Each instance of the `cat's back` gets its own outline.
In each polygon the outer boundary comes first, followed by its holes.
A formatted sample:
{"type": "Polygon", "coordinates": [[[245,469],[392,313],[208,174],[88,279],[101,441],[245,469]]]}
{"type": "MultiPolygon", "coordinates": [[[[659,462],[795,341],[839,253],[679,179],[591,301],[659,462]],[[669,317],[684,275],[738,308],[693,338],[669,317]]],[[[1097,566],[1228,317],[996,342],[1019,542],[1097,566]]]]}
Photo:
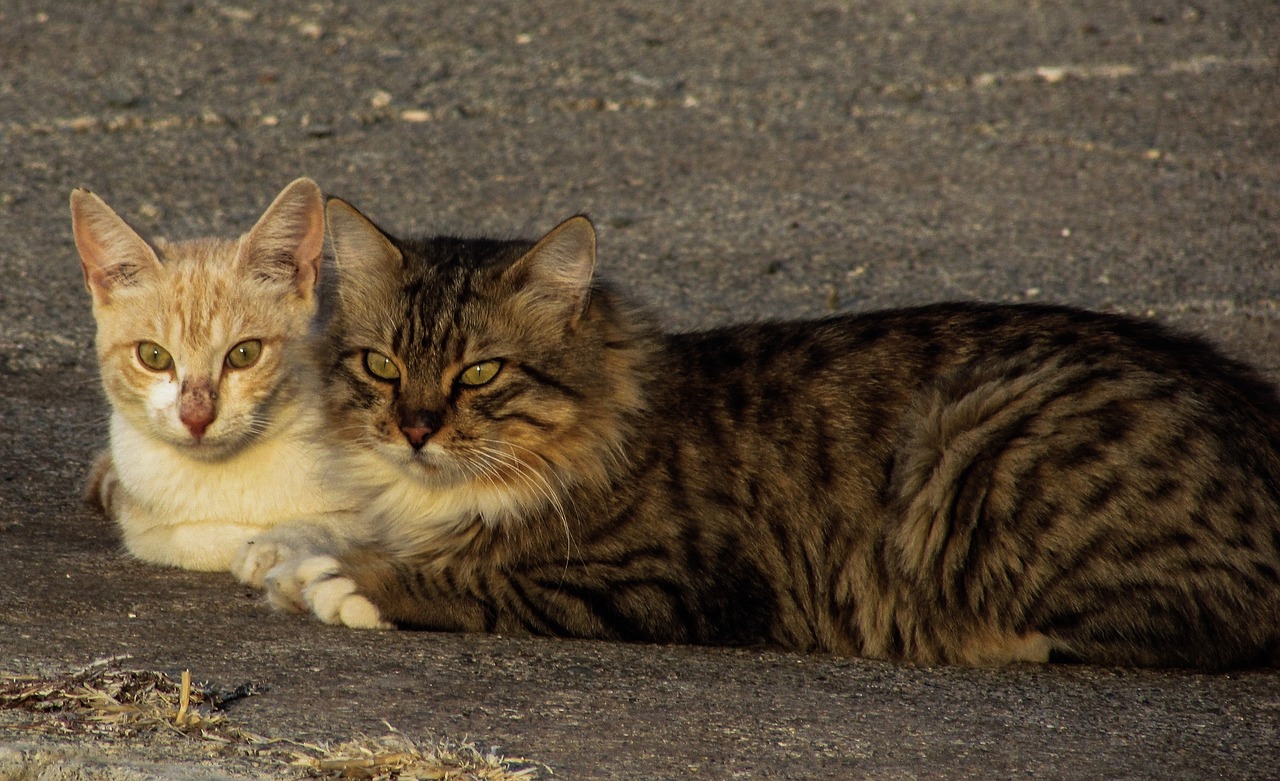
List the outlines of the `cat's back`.
{"type": "Polygon", "coordinates": [[[950,495],[947,481],[962,481],[970,468],[1013,470],[1016,480],[1048,486],[1050,475],[1065,497],[1080,491],[1102,503],[1127,477],[1136,485],[1158,486],[1169,502],[1198,503],[1197,491],[1221,498],[1229,492],[1280,522],[1280,407],[1275,389],[1251,368],[1222,354],[1207,342],[1148,321],[1057,306],[949,303],[804,321],[764,322],[668,336],[654,384],[655,425],[649,439],[655,453],[671,452],[680,479],[710,486],[754,480],[799,503],[822,495],[857,514],[873,513],[927,482],[937,483],[936,496],[950,495]]]}
{"type": "Polygon", "coordinates": [[[1029,304],[1011,305],[964,302],[949,303],[835,316],[816,320],[766,321],[667,336],[667,352],[683,385],[702,391],[686,397],[725,403],[734,408],[745,406],[754,388],[774,402],[785,396],[802,399],[858,397],[880,399],[885,411],[904,404],[921,389],[969,375],[1013,375],[1056,367],[1095,366],[1099,382],[1158,376],[1200,395],[1247,404],[1248,412],[1269,420],[1280,418],[1280,400],[1273,385],[1246,364],[1229,357],[1207,341],[1151,321],[1063,306],[1029,304]]]}
{"type": "Polygon", "coordinates": [[[1152,322],[1062,307],[959,303],[834,317],[817,321],[750,324],[669,337],[657,385],[662,422],[654,438],[669,455],[659,470],[679,506],[697,508],[703,522],[755,540],[743,549],[783,551],[771,568],[811,585],[816,601],[857,616],[856,647],[873,656],[977,662],[1024,657],[1018,643],[1041,632],[1055,653],[1105,663],[1219,667],[1253,663],[1274,652],[1276,611],[1280,606],[1280,406],[1275,389],[1253,370],[1202,341],[1152,322]]]}

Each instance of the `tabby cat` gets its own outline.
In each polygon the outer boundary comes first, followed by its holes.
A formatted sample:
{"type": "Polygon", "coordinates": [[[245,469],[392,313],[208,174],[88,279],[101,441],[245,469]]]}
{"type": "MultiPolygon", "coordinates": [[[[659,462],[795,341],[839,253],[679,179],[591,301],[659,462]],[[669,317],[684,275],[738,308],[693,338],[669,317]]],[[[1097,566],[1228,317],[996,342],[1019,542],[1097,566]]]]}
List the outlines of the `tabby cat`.
{"type": "Polygon", "coordinates": [[[1063,307],[951,303],[810,321],[747,324],[694,333],[666,334],[606,284],[594,281],[595,233],[586,217],[572,217],[538,242],[391,237],[343,201],[330,200],[327,213],[341,290],[327,348],[329,426],[354,433],[363,454],[347,475],[366,492],[364,526],[349,545],[280,566],[267,579],[275,601],[347,625],[731,645],[765,645],[913,662],[977,665],[1056,660],[1122,665],[1222,668],[1275,663],[1280,652],[1280,398],[1258,375],[1204,343],[1152,323],[1063,307]]]}
{"type": "Polygon", "coordinates": [[[258,584],[275,559],[261,560],[242,550],[242,543],[268,526],[303,515],[323,517],[334,508],[333,494],[322,487],[324,460],[315,444],[322,423],[319,380],[309,334],[317,306],[315,291],[324,241],[324,205],[319,188],[310,179],[299,179],[282,191],[250,232],[237,240],[145,241],[97,196],[80,188],[71,194],[73,230],[97,324],[96,348],[103,386],[111,407],[109,451],[100,456],[91,474],[87,495],[118,523],[128,552],[145,561],[199,570],[229,570],[235,563],[237,577],[258,584]]]}

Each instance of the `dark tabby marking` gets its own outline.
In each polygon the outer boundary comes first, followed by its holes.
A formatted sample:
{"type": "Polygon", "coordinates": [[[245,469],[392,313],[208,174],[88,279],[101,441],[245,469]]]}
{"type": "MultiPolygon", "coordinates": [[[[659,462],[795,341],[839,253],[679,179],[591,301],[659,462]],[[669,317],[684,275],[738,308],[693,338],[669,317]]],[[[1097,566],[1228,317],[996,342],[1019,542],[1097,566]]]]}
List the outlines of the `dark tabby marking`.
{"type": "Polygon", "coordinates": [[[452,498],[456,513],[388,521],[383,541],[341,557],[342,571],[387,620],[401,627],[732,645],[766,645],[926,663],[986,664],[1055,658],[1107,664],[1220,668],[1275,663],[1280,645],[1280,403],[1272,386],[1204,342],[1144,321],[1062,307],[952,303],[811,321],[740,325],[699,333],[663,334],[604,283],[593,282],[594,232],[585,218],[570,219],[538,243],[391,238],[339,200],[328,213],[343,280],[333,332],[332,417],[336,429],[359,432],[396,475],[384,492],[412,484],[452,498]],[[369,350],[390,356],[400,375],[392,381],[372,375],[364,361],[369,350]],[[497,374],[479,385],[464,382],[486,362],[498,362],[497,374]],[[408,430],[429,421],[427,445],[414,448],[408,430]]]}

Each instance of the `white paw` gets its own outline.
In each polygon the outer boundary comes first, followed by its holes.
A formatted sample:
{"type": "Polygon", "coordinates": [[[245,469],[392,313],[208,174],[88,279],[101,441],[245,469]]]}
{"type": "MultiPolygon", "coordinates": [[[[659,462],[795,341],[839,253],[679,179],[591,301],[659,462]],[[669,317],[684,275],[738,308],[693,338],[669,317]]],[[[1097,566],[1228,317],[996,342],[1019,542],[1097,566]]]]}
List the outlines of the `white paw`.
{"type": "Polygon", "coordinates": [[[266,583],[268,573],[279,564],[297,555],[292,547],[281,542],[258,538],[252,538],[241,545],[231,565],[231,572],[238,581],[255,588],[262,588],[266,583]]]}
{"type": "Polygon", "coordinates": [[[269,570],[264,578],[264,589],[268,602],[275,608],[290,612],[301,613],[307,612],[308,608],[303,595],[303,590],[306,584],[300,577],[299,564],[310,559],[296,558],[283,561],[269,570]]]}
{"type": "Polygon", "coordinates": [[[377,607],[365,597],[356,593],[356,585],[352,580],[342,575],[338,560],[330,556],[313,556],[297,563],[289,586],[300,591],[300,601],[323,622],[360,629],[391,629],[393,625],[383,619],[377,607]]]}

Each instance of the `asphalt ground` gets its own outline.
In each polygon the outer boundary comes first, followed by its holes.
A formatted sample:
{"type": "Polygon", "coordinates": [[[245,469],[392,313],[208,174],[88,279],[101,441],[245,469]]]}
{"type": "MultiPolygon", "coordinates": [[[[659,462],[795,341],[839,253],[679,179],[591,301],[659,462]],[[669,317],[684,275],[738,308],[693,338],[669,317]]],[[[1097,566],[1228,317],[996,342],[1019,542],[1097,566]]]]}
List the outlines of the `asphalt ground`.
{"type": "MultiPolygon", "coordinates": [[[[93,326],[68,225],[67,194],[87,185],[144,231],[176,238],[243,232],[285,183],[306,174],[395,230],[537,236],[573,213],[590,213],[600,230],[600,267],[678,328],[964,298],[1064,302],[1152,317],[1207,336],[1280,381],[1280,12],[1275,0],[1021,2],[1012,0],[854,2],[408,3],[37,2],[2,0],[0,17],[0,671],[64,669],[127,653],[129,665],[265,689],[227,712],[260,734],[324,741],[394,728],[415,736],[465,738],[547,764],[558,778],[1275,778],[1280,776],[1280,671],[1220,675],[1050,666],[996,670],[920,669],[857,660],[765,652],[447,635],[356,633],[273,613],[229,577],[152,568],[123,558],[113,528],[78,502],[78,483],[106,431],[91,346],[93,326]]],[[[51,737],[0,723],[0,778],[162,778],[264,775],[262,766],[175,746],[105,749],[82,737],[51,737]]]]}

